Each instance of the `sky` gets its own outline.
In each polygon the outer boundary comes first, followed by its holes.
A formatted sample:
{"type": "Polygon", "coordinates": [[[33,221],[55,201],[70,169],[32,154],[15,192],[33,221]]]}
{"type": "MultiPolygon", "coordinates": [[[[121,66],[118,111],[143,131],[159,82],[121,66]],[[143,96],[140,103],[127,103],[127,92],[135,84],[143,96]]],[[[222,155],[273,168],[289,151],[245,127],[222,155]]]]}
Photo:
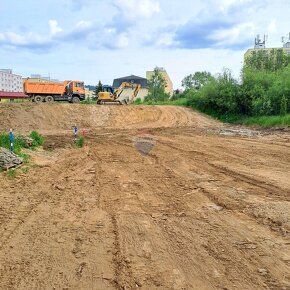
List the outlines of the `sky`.
{"type": "Polygon", "coordinates": [[[238,77],[243,63],[243,56],[247,49],[253,47],[256,34],[267,35],[267,47],[282,47],[281,37],[290,33],[290,0],[284,0],[155,0],[49,0],[45,1],[33,0],[0,0],[0,68],[9,68],[25,77],[35,73],[61,80],[71,79],[84,80],[86,84],[94,85],[100,80],[105,84],[112,84],[113,79],[133,74],[146,78],[146,71],[158,66],[166,69],[173,82],[175,88],[181,88],[181,81],[184,77],[197,71],[208,71],[215,74],[227,67],[238,77]]]}

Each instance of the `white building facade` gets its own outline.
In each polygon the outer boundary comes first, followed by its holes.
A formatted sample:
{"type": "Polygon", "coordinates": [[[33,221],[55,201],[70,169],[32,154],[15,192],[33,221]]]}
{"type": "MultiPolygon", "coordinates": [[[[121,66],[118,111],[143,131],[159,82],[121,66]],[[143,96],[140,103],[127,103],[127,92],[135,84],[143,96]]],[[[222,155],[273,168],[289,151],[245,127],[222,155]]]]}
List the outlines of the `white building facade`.
{"type": "Polygon", "coordinates": [[[13,74],[11,69],[0,69],[0,91],[5,92],[22,92],[23,90],[22,80],[22,76],[14,74],[13,74]]]}

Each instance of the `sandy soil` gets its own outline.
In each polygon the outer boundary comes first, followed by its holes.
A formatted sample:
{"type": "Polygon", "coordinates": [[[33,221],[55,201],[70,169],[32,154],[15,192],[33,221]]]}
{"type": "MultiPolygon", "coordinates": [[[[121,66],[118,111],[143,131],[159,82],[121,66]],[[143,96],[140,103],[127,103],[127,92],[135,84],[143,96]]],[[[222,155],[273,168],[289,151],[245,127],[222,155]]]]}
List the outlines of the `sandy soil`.
{"type": "Polygon", "coordinates": [[[262,131],[226,126],[188,109],[173,107],[96,106],[7,104],[0,106],[0,131],[13,126],[19,133],[35,129],[46,134],[45,150],[34,151],[32,158],[33,163],[28,172],[18,169],[17,178],[8,179],[3,172],[0,177],[0,289],[202,289],[290,289],[290,133],[281,131],[262,131]],[[70,128],[74,122],[86,130],[86,146],[81,149],[72,148],[70,128]],[[8,116],[14,116],[10,122],[8,116]]]}

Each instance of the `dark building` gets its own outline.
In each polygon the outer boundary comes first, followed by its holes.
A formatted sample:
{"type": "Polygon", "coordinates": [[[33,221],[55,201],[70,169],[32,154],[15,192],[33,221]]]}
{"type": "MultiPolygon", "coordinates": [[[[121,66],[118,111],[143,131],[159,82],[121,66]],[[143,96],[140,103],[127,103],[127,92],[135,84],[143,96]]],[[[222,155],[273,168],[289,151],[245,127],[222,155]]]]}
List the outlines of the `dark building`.
{"type": "Polygon", "coordinates": [[[133,75],[129,76],[120,78],[114,79],[113,83],[113,87],[116,89],[117,88],[124,82],[132,83],[136,84],[140,84],[142,88],[147,88],[147,79],[145,78],[140,77],[133,75]]]}

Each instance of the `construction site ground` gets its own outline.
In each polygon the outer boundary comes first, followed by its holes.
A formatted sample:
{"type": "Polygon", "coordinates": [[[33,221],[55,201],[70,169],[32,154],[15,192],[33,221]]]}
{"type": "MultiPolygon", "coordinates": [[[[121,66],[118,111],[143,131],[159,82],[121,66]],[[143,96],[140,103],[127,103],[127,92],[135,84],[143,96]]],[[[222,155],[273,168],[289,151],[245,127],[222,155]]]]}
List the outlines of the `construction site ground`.
{"type": "Polygon", "coordinates": [[[169,106],[107,106],[62,104],[42,105],[25,104],[0,104],[0,131],[7,131],[11,126],[15,132],[24,133],[35,130],[43,134],[46,140],[43,148],[28,152],[31,156],[30,163],[18,168],[15,178],[9,178],[5,172],[0,173],[0,289],[207,289],[286,289],[290,289],[290,130],[262,130],[226,125],[186,108],[169,106]],[[85,134],[85,146],[77,149],[73,144],[72,126],[76,123],[79,128],[79,134],[85,134]]]}

